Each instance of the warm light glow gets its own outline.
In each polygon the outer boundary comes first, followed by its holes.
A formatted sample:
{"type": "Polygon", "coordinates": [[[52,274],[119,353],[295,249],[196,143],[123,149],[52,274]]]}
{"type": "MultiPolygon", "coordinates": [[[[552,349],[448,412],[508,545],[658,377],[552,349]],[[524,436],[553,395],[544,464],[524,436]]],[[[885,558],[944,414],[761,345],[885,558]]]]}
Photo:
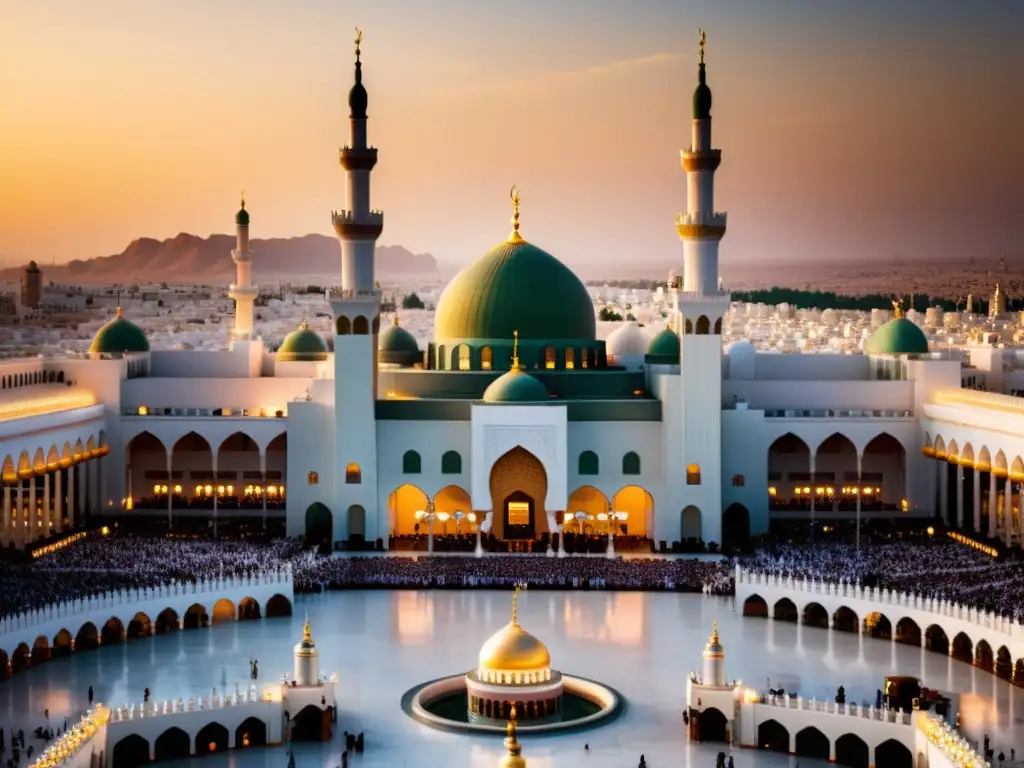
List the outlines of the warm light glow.
{"type": "Polygon", "coordinates": [[[223,495],[225,491],[225,486],[221,485],[217,486],[217,491],[218,495],[223,495]]]}
{"type": "Polygon", "coordinates": [[[161,490],[161,486],[159,485],[155,485],[154,488],[154,495],[156,495],[160,494],[161,490]]]}
{"type": "Polygon", "coordinates": [[[180,494],[183,490],[181,485],[177,483],[174,487],[174,493],[176,494],[180,494]]]}
{"type": "Polygon", "coordinates": [[[141,405],[138,409],[138,416],[146,416],[149,414],[149,410],[147,406],[141,405]]]}
{"type": "Polygon", "coordinates": [[[437,518],[440,522],[445,523],[451,516],[446,512],[437,512],[437,518]]]}
{"type": "Polygon", "coordinates": [[[527,502],[508,502],[508,524],[512,526],[529,525],[530,511],[530,504],[527,502]]]}
{"type": "Polygon", "coordinates": [[[929,536],[933,536],[935,532],[935,528],[931,526],[928,526],[926,530],[929,536]]]}
{"type": "Polygon", "coordinates": [[[232,485],[228,485],[227,487],[226,485],[227,494],[229,495],[233,495],[234,491],[234,486],[232,485]]]}
{"type": "Polygon", "coordinates": [[[212,493],[213,489],[211,485],[206,485],[204,489],[205,493],[208,495],[212,493]]]}
{"type": "Polygon", "coordinates": [[[267,487],[267,493],[271,496],[275,496],[277,492],[277,487],[273,485],[271,485],[267,487]]]}

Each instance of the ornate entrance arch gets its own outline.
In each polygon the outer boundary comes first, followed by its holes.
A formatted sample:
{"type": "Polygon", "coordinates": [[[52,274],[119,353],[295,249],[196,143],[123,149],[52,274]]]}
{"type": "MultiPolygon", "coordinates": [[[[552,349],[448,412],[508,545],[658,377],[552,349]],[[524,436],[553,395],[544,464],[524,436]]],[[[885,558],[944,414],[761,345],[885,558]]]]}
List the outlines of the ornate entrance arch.
{"type": "Polygon", "coordinates": [[[535,539],[539,534],[548,530],[545,503],[547,491],[547,476],[543,464],[535,455],[521,447],[517,446],[506,453],[494,463],[490,475],[490,490],[493,514],[492,532],[498,539],[535,539]]]}

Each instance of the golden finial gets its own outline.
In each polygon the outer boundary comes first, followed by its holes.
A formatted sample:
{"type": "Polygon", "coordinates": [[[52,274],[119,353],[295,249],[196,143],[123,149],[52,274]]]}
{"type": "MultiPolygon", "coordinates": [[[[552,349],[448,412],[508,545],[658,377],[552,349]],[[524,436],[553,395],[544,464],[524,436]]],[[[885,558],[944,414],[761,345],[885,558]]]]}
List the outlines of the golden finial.
{"type": "Polygon", "coordinates": [[[305,318],[303,318],[303,319],[300,323],[299,330],[302,331],[308,330],[308,324],[305,318]]]}
{"type": "Polygon", "coordinates": [[[712,644],[719,644],[719,636],[717,628],[717,618],[713,622],[713,631],[711,635],[710,640],[712,644]]]}
{"type": "Polygon", "coordinates": [[[705,55],[706,33],[703,29],[699,29],[699,41],[700,63],[704,65],[705,55]]]}
{"type": "Polygon", "coordinates": [[[355,53],[358,61],[361,52],[360,50],[360,46],[363,39],[363,34],[361,29],[356,25],[355,30],[356,34],[354,42],[355,42],[355,53]]]}
{"type": "Polygon", "coordinates": [[[115,316],[117,318],[121,318],[122,316],[122,308],[119,306],[116,307],[115,316]]]}
{"type": "Polygon", "coordinates": [[[518,355],[518,330],[513,330],[514,342],[511,367],[511,371],[520,371],[521,367],[518,355]]]}
{"type": "Polygon", "coordinates": [[[505,768],[525,768],[526,764],[525,759],[521,757],[522,748],[517,739],[517,711],[515,703],[513,702],[510,709],[510,713],[506,731],[507,735],[504,742],[507,750],[507,754],[503,759],[501,765],[505,768]]]}
{"type": "Polygon", "coordinates": [[[240,205],[241,209],[245,210],[245,200],[244,187],[241,191],[241,201],[240,205]]]}
{"type": "Polygon", "coordinates": [[[512,233],[508,236],[508,242],[521,242],[523,239],[519,232],[520,222],[519,223],[520,211],[520,192],[516,185],[513,185],[510,190],[510,199],[513,205],[513,215],[512,219],[513,229],[512,233]]]}
{"type": "Polygon", "coordinates": [[[303,643],[312,643],[311,631],[308,617],[308,613],[307,615],[304,627],[303,643]]]}
{"type": "Polygon", "coordinates": [[[398,328],[399,324],[399,317],[396,313],[393,317],[393,326],[398,328]]]}
{"type": "MultiPolygon", "coordinates": [[[[518,626],[517,619],[517,600],[520,587],[517,583],[514,589],[513,599],[512,604],[512,625],[518,626]]],[[[514,714],[513,717],[514,720],[514,714]]]]}
{"type": "Polygon", "coordinates": [[[903,299],[893,299],[892,303],[894,318],[902,318],[904,315],[903,306],[903,299]]]}

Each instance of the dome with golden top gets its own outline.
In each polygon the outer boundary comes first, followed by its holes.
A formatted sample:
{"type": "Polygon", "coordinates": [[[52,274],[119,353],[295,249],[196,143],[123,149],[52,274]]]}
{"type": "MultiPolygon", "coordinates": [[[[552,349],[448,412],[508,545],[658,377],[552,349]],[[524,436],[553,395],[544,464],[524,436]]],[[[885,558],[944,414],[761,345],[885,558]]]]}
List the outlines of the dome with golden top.
{"type": "Polygon", "coordinates": [[[304,627],[303,634],[303,638],[300,642],[296,644],[294,651],[297,656],[309,656],[317,654],[316,647],[311,635],[311,630],[309,621],[307,617],[304,627]]]}
{"type": "Polygon", "coordinates": [[[705,647],[704,652],[704,657],[720,657],[724,652],[724,648],[721,644],[717,627],[717,619],[713,623],[713,630],[708,642],[705,647]]]}
{"type": "Polygon", "coordinates": [[[511,622],[488,639],[481,648],[479,655],[479,671],[528,672],[547,670],[550,666],[550,655],[545,645],[538,639],[520,626],[517,619],[517,596],[513,595],[513,613],[511,622]]]}

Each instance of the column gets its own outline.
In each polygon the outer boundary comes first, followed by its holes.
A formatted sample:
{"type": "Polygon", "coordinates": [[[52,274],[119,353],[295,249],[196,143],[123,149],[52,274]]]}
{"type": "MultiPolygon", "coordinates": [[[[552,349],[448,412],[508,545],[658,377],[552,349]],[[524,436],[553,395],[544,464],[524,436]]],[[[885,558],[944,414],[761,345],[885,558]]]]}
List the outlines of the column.
{"type": "Polygon", "coordinates": [[[955,473],[957,486],[956,487],[956,511],[957,515],[956,520],[957,528],[962,530],[964,523],[964,470],[962,465],[957,463],[955,473]]]}
{"type": "Polygon", "coordinates": [[[810,456],[809,477],[811,494],[810,504],[811,530],[812,542],[814,537],[815,517],[815,505],[817,488],[815,482],[815,456],[813,451],[810,456]]]}
{"type": "Polygon", "coordinates": [[[1004,527],[1005,542],[1007,546],[1011,546],[1013,541],[1012,532],[1012,526],[1013,522],[1012,515],[1012,481],[1008,476],[1005,482],[1004,497],[1004,527]]]}
{"type": "Polygon", "coordinates": [[[3,537],[2,541],[5,545],[11,540],[10,536],[11,528],[11,487],[8,485],[3,485],[3,525],[2,529],[3,537]]]}
{"type": "Polygon", "coordinates": [[[30,479],[29,484],[29,525],[28,529],[29,533],[27,541],[30,542],[35,541],[38,537],[38,521],[37,510],[36,487],[36,478],[34,474],[30,479]]]}
{"type": "Polygon", "coordinates": [[[67,515],[69,524],[69,528],[74,528],[76,523],[75,508],[75,465],[73,464],[67,469],[67,515]]]}
{"type": "Polygon", "coordinates": [[[77,474],[78,478],[77,509],[79,525],[84,526],[86,519],[85,517],[88,485],[88,476],[87,461],[80,466],[80,470],[77,474]]]}
{"type": "Polygon", "coordinates": [[[99,497],[99,505],[98,509],[101,515],[106,508],[108,500],[108,487],[106,474],[110,467],[109,463],[102,458],[97,460],[99,477],[98,487],[99,497]]]}
{"type": "Polygon", "coordinates": [[[97,515],[102,513],[102,506],[100,490],[100,479],[101,475],[100,458],[96,457],[90,463],[91,472],[90,481],[90,507],[92,515],[97,515]]]}
{"type": "Polygon", "coordinates": [[[16,502],[15,526],[16,542],[17,546],[23,545],[26,531],[25,526],[24,484],[23,480],[19,478],[17,489],[16,502]]]}
{"type": "Polygon", "coordinates": [[[50,536],[51,532],[51,473],[47,472],[44,476],[43,503],[43,536],[46,537],[50,536]]]}
{"type": "Polygon", "coordinates": [[[997,483],[995,473],[990,470],[989,476],[988,515],[988,538],[993,539],[997,536],[997,483]]]}
{"type": "Polygon", "coordinates": [[[214,533],[214,540],[218,539],[218,490],[217,454],[213,453],[212,459],[213,469],[213,511],[214,533]]]}
{"type": "Polygon", "coordinates": [[[260,471],[263,485],[262,504],[262,527],[265,532],[267,523],[267,498],[268,496],[267,489],[266,450],[267,449],[261,447],[260,454],[260,471]]]}
{"type": "Polygon", "coordinates": [[[972,499],[973,505],[973,523],[974,531],[980,535],[982,531],[981,520],[981,473],[976,467],[973,471],[972,499]]]}
{"type": "MultiPolygon", "coordinates": [[[[174,484],[172,470],[172,451],[168,451],[167,456],[167,472],[169,491],[167,501],[167,521],[169,529],[173,528],[173,486],[174,484]]],[[[183,494],[188,491],[183,485],[183,494]]]]}
{"type": "Polygon", "coordinates": [[[939,496],[939,513],[943,524],[949,524],[948,485],[948,463],[944,461],[938,461],[938,468],[939,496]]]}
{"type": "Polygon", "coordinates": [[[58,469],[55,475],[55,490],[54,497],[55,529],[59,534],[63,529],[64,502],[63,495],[63,471],[58,469]]]}
{"type": "Polygon", "coordinates": [[[863,458],[863,453],[858,451],[857,456],[857,491],[855,495],[856,509],[856,531],[855,538],[857,555],[859,560],[860,537],[861,531],[861,495],[860,491],[861,485],[863,458]]]}

